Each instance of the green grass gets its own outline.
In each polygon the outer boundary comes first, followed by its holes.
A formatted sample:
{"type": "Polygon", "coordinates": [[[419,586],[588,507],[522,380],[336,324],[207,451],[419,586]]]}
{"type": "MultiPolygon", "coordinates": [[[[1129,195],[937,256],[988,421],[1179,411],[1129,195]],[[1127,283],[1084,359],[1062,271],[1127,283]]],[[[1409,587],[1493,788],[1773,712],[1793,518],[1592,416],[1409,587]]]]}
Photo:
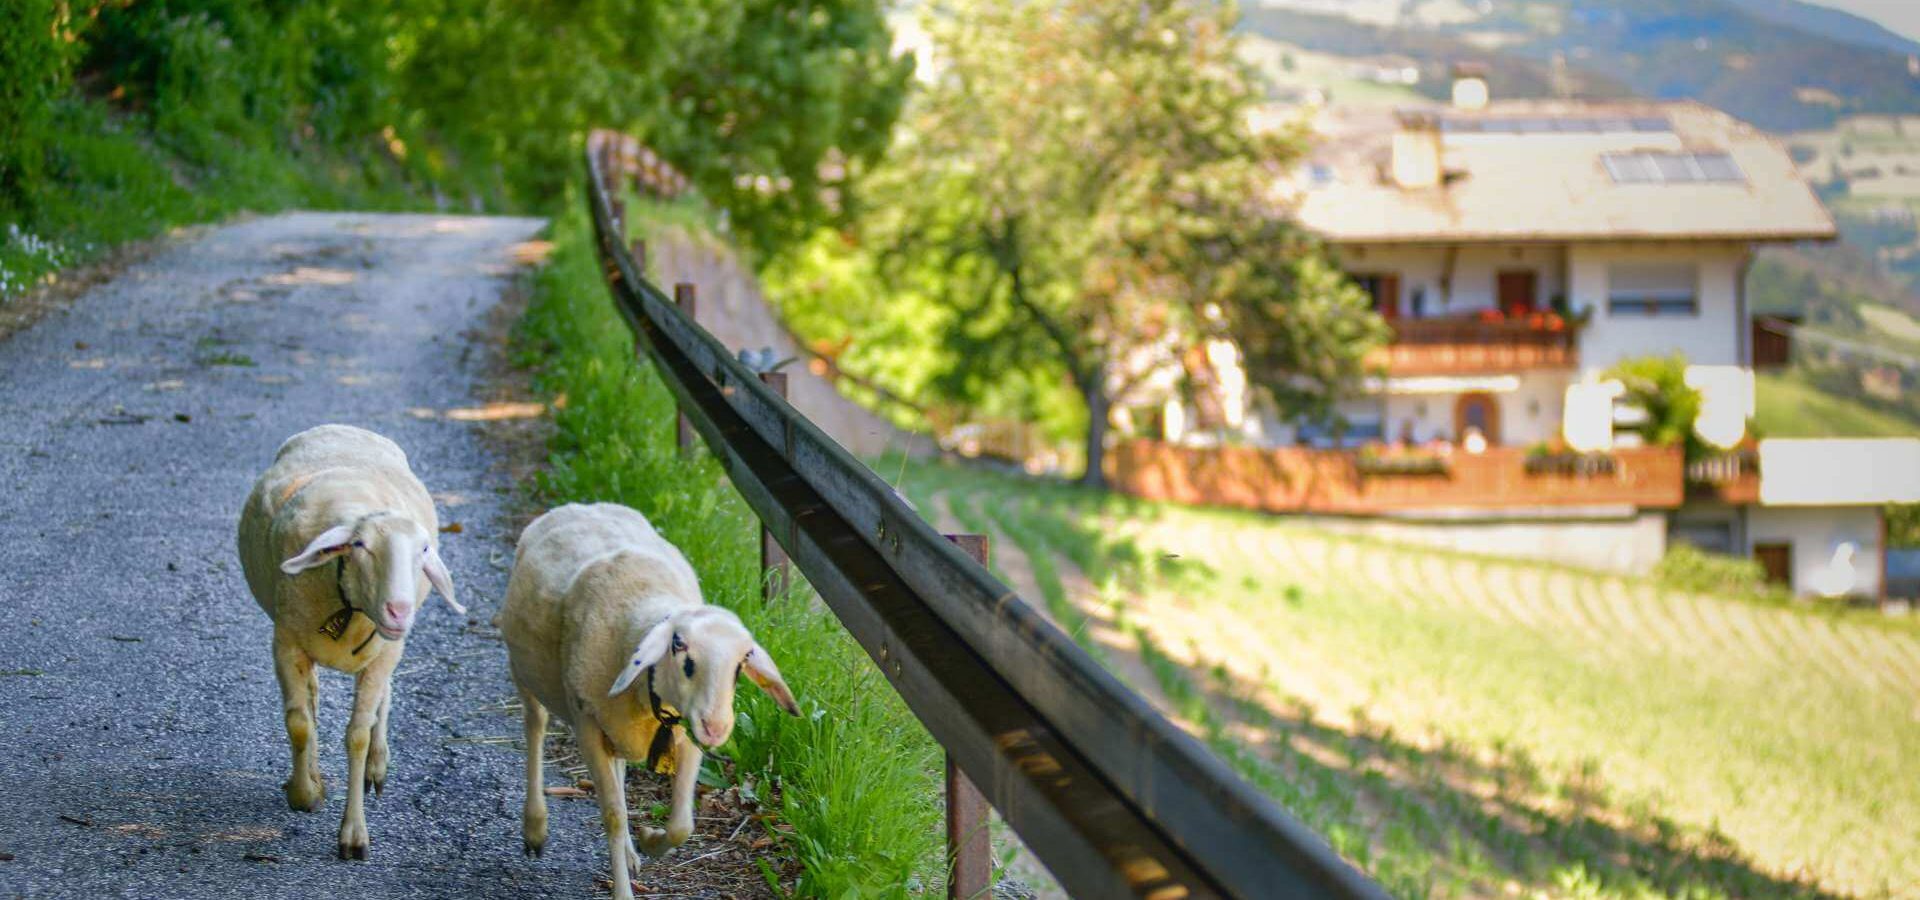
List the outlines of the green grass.
{"type": "MultiPolygon", "coordinates": [[[[811,896],[901,896],[915,880],[938,884],[941,846],[937,792],[941,758],[938,749],[860,648],[831,615],[814,609],[799,590],[769,603],[762,600],[756,522],[715,461],[702,452],[691,464],[678,456],[673,435],[674,406],[653,367],[635,361],[633,339],[611,304],[593,256],[590,232],[576,197],[554,227],[555,249],[517,336],[517,359],[535,371],[537,388],[548,396],[565,395],[547,469],[536,486],[542,502],[601,501],[624,503],[641,511],[685,553],[698,572],[707,601],[735,610],[777,661],[800,700],[805,716],[788,718],[756,690],[740,693],[738,726],[725,752],[745,769],[780,785],[781,816],[792,825],[791,849],[804,866],[798,892],[811,896]]],[[[635,203],[628,208],[637,221],[660,211],[635,203]]]]}
{"type": "Polygon", "coordinates": [[[1920,639],[1910,627],[1861,615],[1670,591],[1653,582],[1532,563],[1513,563],[1337,536],[1266,516],[1183,508],[944,466],[909,466],[904,489],[995,512],[1002,533],[1029,555],[1080,568],[1103,591],[1118,591],[1125,605],[1081,602],[1084,614],[1109,617],[1128,642],[1103,651],[1134,654],[1160,696],[1225,760],[1401,897],[1516,893],[1555,896],[1793,897],[1845,891],[1868,895],[1909,895],[1920,881],[1908,823],[1920,819],[1920,787],[1904,772],[1920,745],[1912,698],[1920,691],[1920,639]]]}
{"type": "Polygon", "coordinates": [[[1763,436],[1770,437],[1908,437],[1920,435],[1920,424],[1822,391],[1790,373],[1757,373],[1755,425],[1763,436]]]}
{"type": "Polygon", "coordinates": [[[293,153],[251,135],[204,134],[192,162],[152,138],[142,120],[111,114],[102,103],[73,95],[54,104],[45,140],[51,148],[48,178],[33,186],[31,217],[15,217],[0,208],[0,300],[28,289],[68,266],[89,261],[113,246],[149,237],[180,225],[218,220],[243,211],[267,212],[287,208],[417,209],[426,206],[416,187],[407,186],[400,168],[380,159],[356,160],[337,151],[293,153]]]}

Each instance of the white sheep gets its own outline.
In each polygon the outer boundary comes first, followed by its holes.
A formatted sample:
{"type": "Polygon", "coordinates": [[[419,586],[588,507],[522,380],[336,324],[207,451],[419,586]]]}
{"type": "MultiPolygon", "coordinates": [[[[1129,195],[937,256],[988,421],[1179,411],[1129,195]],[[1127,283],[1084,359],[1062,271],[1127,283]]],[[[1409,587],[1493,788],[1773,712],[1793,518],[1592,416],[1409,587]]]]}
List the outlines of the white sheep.
{"type": "Polygon", "coordinates": [[[316,663],[356,676],[355,696],[345,739],[348,761],[347,804],[339,834],[340,858],[366,859],[368,836],[363,807],[364,787],[383,790],[389,759],[387,736],[391,676],[403,654],[406,635],[431,585],[455,610],[464,613],[437,548],[438,520],[430,495],[412,473],[404,452],[388,438],[351,426],[323,425],[294,435],[283,444],[245,502],[237,534],[241,562],[252,595],[274,622],[273,653],[293,762],[284,793],[293,810],[316,812],[327,797],[315,746],[316,663]]]}
{"type": "Polygon", "coordinates": [[[615,898],[630,900],[629,867],[641,864],[629,832],[624,788],[626,760],[644,760],[652,770],[672,773],[671,803],[665,830],[641,826],[641,849],[656,857],[685,842],[692,829],[694,788],[705,748],[725,743],[734,725],[733,697],[736,678],[743,673],[794,716],[800,712],[774,661],[730,611],[703,604],[695,574],[680,552],[660,536],[639,512],[614,504],[560,506],[533,521],[521,536],[504,606],[496,621],[508,646],[511,672],[524,707],[527,779],[523,820],[524,850],[538,856],[546,844],[548,816],[542,782],[543,745],[549,709],[568,719],[594,784],[611,855],[615,898]]]}

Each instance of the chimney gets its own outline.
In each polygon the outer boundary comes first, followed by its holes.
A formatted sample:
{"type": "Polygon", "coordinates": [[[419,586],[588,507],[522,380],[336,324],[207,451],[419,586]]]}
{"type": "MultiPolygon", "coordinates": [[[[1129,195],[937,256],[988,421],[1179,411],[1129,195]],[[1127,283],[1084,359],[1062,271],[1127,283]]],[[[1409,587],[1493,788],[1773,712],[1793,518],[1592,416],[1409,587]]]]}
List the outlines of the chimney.
{"type": "Polygon", "coordinates": [[[1488,70],[1485,64],[1474,62],[1465,62],[1454,65],[1451,95],[1453,108],[1464,110],[1483,110],[1489,103],[1490,93],[1487,77],[1488,70]]]}
{"type": "Polygon", "coordinates": [[[1420,189],[1438,186],[1442,182],[1441,135],[1438,115],[1428,111],[1406,110],[1398,113],[1399,127],[1393,135],[1392,146],[1391,175],[1395,184],[1404,189],[1420,189]]]}

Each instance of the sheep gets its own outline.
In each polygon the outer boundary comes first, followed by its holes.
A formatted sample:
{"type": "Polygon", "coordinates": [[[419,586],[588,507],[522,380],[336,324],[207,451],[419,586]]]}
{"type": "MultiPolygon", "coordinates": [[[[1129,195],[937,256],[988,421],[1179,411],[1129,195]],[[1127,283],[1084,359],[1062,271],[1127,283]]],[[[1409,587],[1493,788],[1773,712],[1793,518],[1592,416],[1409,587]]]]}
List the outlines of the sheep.
{"type": "Polygon", "coordinates": [[[523,818],[524,851],[538,857],[547,843],[547,810],[542,781],[543,747],[549,709],[568,720],[594,784],[608,843],[616,899],[631,900],[628,870],[641,864],[628,828],[624,782],[626,760],[645,760],[649,769],[672,775],[671,801],[665,830],[642,825],[640,850],[658,858],[687,839],[692,829],[694,788],[705,748],[723,745],[734,727],[733,694],[736,679],[743,673],[792,715],[800,712],[774,661],[730,611],[704,604],[695,574],[679,550],[662,538],[640,512],[615,504],[568,505],[549,511],[530,524],[521,535],[503,609],[495,620],[508,646],[511,675],[524,707],[526,790],[523,818]]]}
{"type": "Polygon", "coordinates": [[[408,632],[430,586],[456,611],[465,614],[438,549],[438,520],[430,495],[412,473],[402,448],[383,436],[348,425],[322,425],[289,437],[255,485],[244,506],[238,528],[238,547],[245,578],[255,599],[273,622],[273,661],[283,700],[284,722],[294,761],[283,792],[291,809],[316,812],[327,798],[315,747],[316,663],[356,676],[355,695],[345,739],[348,762],[347,803],[337,842],[340,859],[366,859],[369,840],[362,801],[366,787],[382,793],[389,763],[387,728],[391,697],[390,678],[403,653],[408,632]]]}

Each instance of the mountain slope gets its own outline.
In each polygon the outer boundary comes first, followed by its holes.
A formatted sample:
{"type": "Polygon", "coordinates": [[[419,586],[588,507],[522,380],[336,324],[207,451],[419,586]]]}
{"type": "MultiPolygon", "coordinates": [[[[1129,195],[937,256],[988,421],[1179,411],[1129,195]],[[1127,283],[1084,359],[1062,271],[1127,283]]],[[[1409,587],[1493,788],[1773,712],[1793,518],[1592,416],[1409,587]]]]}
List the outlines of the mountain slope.
{"type": "Polygon", "coordinates": [[[1747,12],[1772,22],[1831,39],[1860,46],[1904,54],[1920,53],[1920,42],[1905,37],[1869,19],[1842,10],[1794,0],[1726,0],[1747,12]]]}

